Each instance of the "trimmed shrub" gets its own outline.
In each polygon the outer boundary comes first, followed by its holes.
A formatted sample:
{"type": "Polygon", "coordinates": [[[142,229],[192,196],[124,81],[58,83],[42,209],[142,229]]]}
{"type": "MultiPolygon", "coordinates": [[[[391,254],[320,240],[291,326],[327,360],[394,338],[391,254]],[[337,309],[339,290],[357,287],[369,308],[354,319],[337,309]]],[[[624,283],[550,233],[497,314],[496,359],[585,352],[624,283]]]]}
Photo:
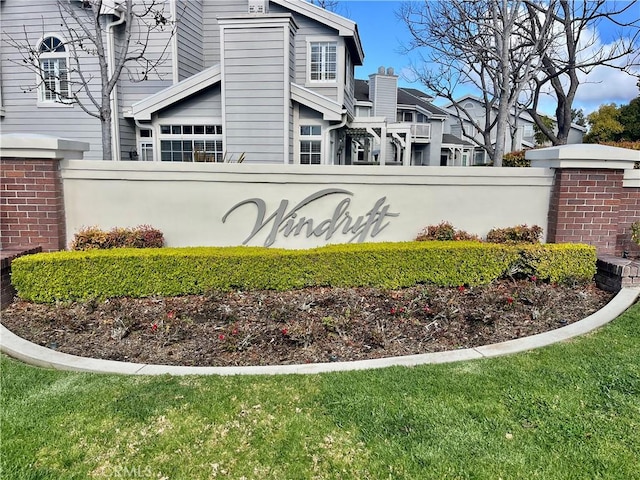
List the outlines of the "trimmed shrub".
{"type": "Polygon", "coordinates": [[[85,250],[100,249],[123,248],[161,248],[164,244],[164,240],[162,232],[148,225],[141,225],[134,228],[124,228],[116,227],[108,232],[102,230],[95,226],[87,227],[82,229],[74,235],[74,239],[71,245],[71,250],[85,250]]]}
{"type": "Polygon", "coordinates": [[[523,246],[520,252],[521,263],[526,273],[536,276],[540,279],[554,283],[567,284],[585,283],[591,281],[596,273],[596,267],[597,257],[595,248],[579,244],[548,244],[540,245],[523,246]]]}
{"type": "Polygon", "coordinates": [[[542,228],[536,225],[530,227],[526,225],[518,225],[518,226],[499,229],[493,229],[488,232],[486,239],[486,241],[490,243],[509,244],[515,244],[528,243],[532,244],[539,243],[543,230],[542,228]]]}
{"type": "Polygon", "coordinates": [[[519,151],[509,152],[503,156],[503,161],[502,165],[505,167],[531,167],[531,162],[525,158],[525,150],[521,150],[519,151]]]}
{"type": "Polygon", "coordinates": [[[92,298],[166,296],[203,293],[211,290],[226,291],[237,289],[248,290],[259,289],[286,290],[315,286],[400,288],[422,283],[446,286],[487,284],[514,271],[516,267],[536,275],[539,279],[557,282],[591,280],[595,267],[595,248],[583,245],[541,245],[530,249],[509,245],[484,244],[479,242],[408,242],[335,245],[308,250],[287,250],[258,247],[180,248],[150,249],[116,249],[47,253],[21,257],[12,262],[12,281],[22,299],[40,302],[87,300],[92,298]]]}
{"type": "Polygon", "coordinates": [[[462,230],[457,230],[448,222],[440,222],[440,224],[427,226],[419,233],[415,240],[419,241],[480,241],[479,237],[462,230]]]}

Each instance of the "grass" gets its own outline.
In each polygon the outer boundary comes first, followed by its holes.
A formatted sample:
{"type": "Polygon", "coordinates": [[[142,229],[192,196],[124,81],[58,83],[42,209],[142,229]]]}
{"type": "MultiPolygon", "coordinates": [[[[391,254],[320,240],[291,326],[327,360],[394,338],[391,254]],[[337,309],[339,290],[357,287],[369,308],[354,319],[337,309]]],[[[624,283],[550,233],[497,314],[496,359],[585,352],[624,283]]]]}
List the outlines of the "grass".
{"type": "Polygon", "coordinates": [[[311,376],[250,377],[136,377],[60,372],[30,367],[3,356],[1,360],[1,479],[153,478],[158,479],[501,479],[640,479],[640,303],[612,323],[594,334],[563,344],[515,356],[452,364],[311,376]]]}

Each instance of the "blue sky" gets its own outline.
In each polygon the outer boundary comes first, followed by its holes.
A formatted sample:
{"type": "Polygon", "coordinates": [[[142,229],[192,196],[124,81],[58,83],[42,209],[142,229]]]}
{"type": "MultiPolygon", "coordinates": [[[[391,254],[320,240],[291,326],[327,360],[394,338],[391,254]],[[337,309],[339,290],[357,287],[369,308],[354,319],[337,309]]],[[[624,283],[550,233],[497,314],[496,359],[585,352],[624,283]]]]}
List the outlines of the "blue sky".
{"type": "MultiPolygon", "coordinates": [[[[337,13],[353,20],[357,23],[365,53],[365,65],[356,68],[356,78],[367,79],[369,74],[376,72],[379,66],[392,67],[401,76],[399,84],[416,88],[421,88],[420,84],[410,83],[402,78],[402,71],[419,58],[415,52],[407,54],[403,52],[403,45],[408,45],[409,37],[406,27],[396,14],[402,4],[402,1],[372,0],[344,0],[339,3],[337,13]]],[[[600,69],[594,71],[586,78],[590,81],[581,85],[573,107],[581,108],[587,113],[597,109],[599,105],[606,103],[626,104],[639,94],[635,79],[625,74],[618,73],[611,69],[600,69]]],[[[610,41],[614,32],[610,29],[599,32],[604,44],[610,41]]],[[[541,110],[547,113],[553,113],[553,101],[548,101],[541,105],[541,110]]],[[[630,12],[629,16],[634,15],[640,18],[640,6],[634,12],[630,12]]]]}

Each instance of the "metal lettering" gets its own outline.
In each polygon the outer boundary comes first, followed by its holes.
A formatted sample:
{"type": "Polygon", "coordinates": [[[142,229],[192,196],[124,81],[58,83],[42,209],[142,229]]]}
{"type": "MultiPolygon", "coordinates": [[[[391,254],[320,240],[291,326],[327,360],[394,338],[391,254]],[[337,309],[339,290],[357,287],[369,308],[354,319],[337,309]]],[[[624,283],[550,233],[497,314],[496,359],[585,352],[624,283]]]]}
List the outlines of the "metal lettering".
{"type": "Polygon", "coordinates": [[[274,244],[279,233],[287,238],[291,235],[296,236],[304,234],[306,238],[314,237],[324,237],[328,242],[339,230],[344,235],[352,235],[348,242],[362,243],[369,237],[374,238],[389,226],[389,222],[384,220],[390,217],[398,217],[400,213],[393,213],[389,212],[390,205],[385,205],[386,197],[381,197],[365,215],[354,218],[348,210],[351,204],[351,198],[345,198],[338,203],[331,217],[317,223],[312,217],[298,216],[299,211],[313,202],[325,197],[338,194],[352,196],[352,192],[343,189],[329,188],[317,192],[307,197],[288,211],[289,201],[285,199],[281,200],[279,207],[270,215],[266,217],[267,211],[266,202],[259,198],[252,198],[239,202],[226,212],[222,219],[224,224],[229,215],[237,209],[245,205],[252,204],[256,206],[257,210],[256,220],[252,230],[247,238],[243,241],[243,245],[247,244],[261,231],[270,224],[270,230],[263,245],[268,247],[274,244]]]}

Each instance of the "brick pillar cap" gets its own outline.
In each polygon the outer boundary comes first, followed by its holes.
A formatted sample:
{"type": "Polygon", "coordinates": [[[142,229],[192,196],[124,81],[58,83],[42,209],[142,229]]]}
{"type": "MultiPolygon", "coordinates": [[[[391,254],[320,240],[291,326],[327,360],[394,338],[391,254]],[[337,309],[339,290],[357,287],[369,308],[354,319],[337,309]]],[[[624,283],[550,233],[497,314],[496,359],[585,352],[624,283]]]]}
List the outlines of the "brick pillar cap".
{"type": "Polygon", "coordinates": [[[0,157],[7,157],[29,159],[82,159],[85,151],[90,149],[89,143],[39,134],[6,134],[0,136],[0,157]]]}
{"type": "Polygon", "coordinates": [[[596,144],[573,144],[526,151],[525,155],[526,159],[531,161],[532,167],[555,168],[604,169],[618,170],[623,169],[634,169],[634,162],[640,162],[640,151],[596,144]]]}

